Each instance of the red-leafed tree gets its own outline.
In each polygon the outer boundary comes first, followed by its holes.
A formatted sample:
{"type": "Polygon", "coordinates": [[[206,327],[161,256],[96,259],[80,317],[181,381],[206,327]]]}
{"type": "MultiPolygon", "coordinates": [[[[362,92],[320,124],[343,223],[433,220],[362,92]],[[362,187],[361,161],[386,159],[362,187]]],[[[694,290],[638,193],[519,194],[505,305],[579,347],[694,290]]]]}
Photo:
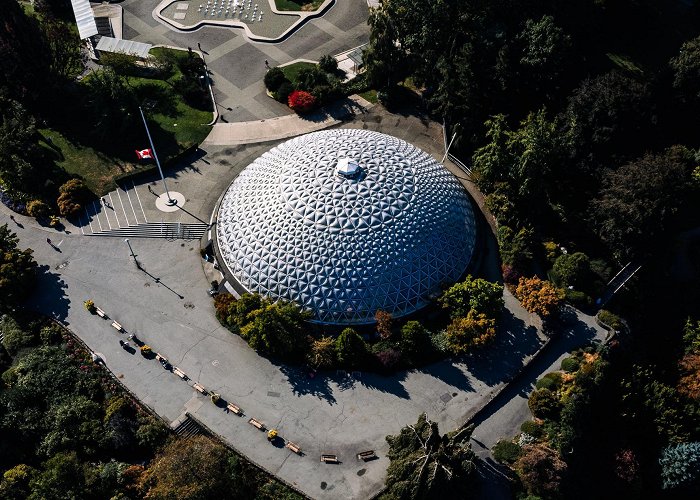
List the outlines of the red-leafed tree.
{"type": "Polygon", "coordinates": [[[315,107],[316,103],[316,98],[311,94],[305,91],[299,90],[295,90],[289,95],[288,100],[288,104],[291,109],[298,113],[303,113],[307,112],[311,110],[315,107]]]}

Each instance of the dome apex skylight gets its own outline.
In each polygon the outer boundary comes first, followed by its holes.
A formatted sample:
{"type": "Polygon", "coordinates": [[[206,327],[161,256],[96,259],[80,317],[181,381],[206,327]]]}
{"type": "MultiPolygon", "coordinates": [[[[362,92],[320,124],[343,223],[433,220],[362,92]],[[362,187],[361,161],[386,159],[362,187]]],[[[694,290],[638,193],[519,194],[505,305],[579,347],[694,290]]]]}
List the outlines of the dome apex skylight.
{"type": "Polygon", "coordinates": [[[313,312],[315,321],[331,324],[355,324],[372,323],[377,310],[382,309],[397,317],[413,312],[427,304],[429,297],[460,278],[470,261],[474,247],[475,227],[471,204],[465,191],[452,174],[430,156],[406,142],[390,136],[368,130],[343,129],[318,132],[298,137],[277,146],[254,161],[234,180],[222,199],[217,218],[217,244],[228,270],[245,289],[279,299],[292,300],[313,312]]]}

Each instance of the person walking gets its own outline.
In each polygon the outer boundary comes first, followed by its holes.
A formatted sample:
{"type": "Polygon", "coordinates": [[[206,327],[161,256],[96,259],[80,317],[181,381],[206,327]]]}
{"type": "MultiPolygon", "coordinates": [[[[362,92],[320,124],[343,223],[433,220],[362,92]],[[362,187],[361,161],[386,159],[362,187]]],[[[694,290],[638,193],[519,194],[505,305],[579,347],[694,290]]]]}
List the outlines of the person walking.
{"type": "Polygon", "coordinates": [[[47,238],[46,240],[49,245],[53,246],[52,242],[50,238],[47,238]]]}
{"type": "Polygon", "coordinates": [[[149,191],[151,194],[155,194],[151,186],[149,185],[151,184],[147,185],[147,187],[149,191]]]}
{"type": "Polygon", "coordinates": [[[266,60],[264,61],[266,68],[270,69],[269,68],[269,64],[268,60],[266,60]]]}

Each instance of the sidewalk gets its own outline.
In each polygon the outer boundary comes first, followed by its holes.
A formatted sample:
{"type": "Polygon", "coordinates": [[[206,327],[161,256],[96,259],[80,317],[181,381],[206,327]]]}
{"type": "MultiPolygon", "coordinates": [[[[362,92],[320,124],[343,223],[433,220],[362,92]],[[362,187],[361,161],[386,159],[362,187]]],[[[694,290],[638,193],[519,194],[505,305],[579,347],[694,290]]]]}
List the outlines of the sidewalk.
{"type": "Polygon", "coordinates": [[[202,145],[235,145],[267,142],[289,138],[324,129],[338,124],[345,120],[352,118],[357,113],[364,113],[374,105],[357,95],[354,95],[315,112],[303,116],[295,114],[278,117],[271,119],[232,123],[216,123],[202,145]]]}

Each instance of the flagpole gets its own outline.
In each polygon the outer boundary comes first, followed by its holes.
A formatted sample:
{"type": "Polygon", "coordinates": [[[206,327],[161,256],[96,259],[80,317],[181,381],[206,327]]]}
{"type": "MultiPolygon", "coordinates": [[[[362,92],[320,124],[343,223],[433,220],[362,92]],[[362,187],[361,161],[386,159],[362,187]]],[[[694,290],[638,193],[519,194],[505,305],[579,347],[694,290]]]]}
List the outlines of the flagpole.
{"type": "Polygon", "coordinates": [[[153,155],[159,171],[163,184],[167,197],[167,204],[172,206],[177,204],[177,200],[172,198],[171,198],[158,158],[145,117],[142,109],[139,105],[139,108],[147,134],[153,155]]]}

